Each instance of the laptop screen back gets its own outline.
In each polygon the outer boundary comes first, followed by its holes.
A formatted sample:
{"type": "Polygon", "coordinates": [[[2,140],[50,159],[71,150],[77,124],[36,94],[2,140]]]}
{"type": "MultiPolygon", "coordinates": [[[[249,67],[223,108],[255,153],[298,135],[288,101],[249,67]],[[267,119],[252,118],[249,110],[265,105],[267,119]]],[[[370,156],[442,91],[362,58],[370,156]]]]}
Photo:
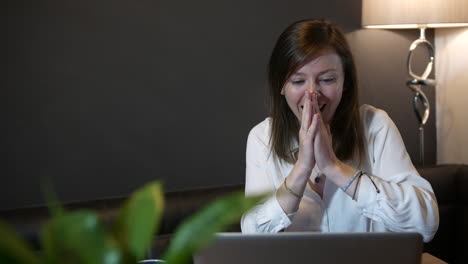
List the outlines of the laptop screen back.
{"type": "Polygon", "coordinates": [[[417,233],[293,233],[261,234],[219,233],[211,245],[194,256],[194,264],[258,264],[264,263],[271,264],[302,263],[325,264],[337,263],[358,264],[373,264],[377,263],[384,264],[420,264],[422,251],[422,236],[417,233]]]}

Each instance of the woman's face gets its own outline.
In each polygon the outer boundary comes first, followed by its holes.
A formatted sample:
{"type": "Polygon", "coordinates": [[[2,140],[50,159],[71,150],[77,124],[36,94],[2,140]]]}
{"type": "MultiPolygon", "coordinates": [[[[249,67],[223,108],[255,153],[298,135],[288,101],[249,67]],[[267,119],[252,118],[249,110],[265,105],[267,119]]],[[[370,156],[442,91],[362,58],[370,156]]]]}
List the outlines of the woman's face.
{"type": "Polygon", "coordinates": [[[302,118],[302,111],[306,101],[305,91],[316,92],[318,96],[318,103],[324,122],[329,123],[332,119],[335,112],[340,102],[343,90],[344,74],[341,59],[333,50],[325,50],[312,58],[294,73],[291,76],[286,82],[280,93],[284,96],[289,106],[300,122],[302,118]]]}

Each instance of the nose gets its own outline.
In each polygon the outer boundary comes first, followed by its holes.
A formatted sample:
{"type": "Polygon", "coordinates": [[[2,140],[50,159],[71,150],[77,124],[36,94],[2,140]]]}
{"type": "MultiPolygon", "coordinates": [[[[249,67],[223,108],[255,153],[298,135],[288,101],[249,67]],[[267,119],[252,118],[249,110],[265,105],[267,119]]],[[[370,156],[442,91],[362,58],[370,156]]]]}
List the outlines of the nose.
{"type": "Polygon", "coordinates": [[[317,95],[320,94],[320,88],[317,84],[313,83],[312,83],[308,85],[307,90],[308,92],[313,93],[317,93],[317,95]]]}

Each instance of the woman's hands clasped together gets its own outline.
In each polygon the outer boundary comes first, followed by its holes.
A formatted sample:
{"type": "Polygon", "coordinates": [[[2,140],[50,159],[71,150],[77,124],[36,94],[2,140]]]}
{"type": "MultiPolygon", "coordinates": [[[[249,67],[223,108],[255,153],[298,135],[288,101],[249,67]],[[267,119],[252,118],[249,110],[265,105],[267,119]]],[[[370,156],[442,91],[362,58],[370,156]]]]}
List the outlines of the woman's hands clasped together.
{"type": "Polygon", "coordinates": [[[355,169],[343,163],[337,158],[333,149],[330,126],[323,121],[316,93],[308,90],[305,93],[305,101],[302,113],[301,124],[299,131],[299,150],[296,163],[293,169],[285,180],[286,184],[282,191],[277,192],[277,198],[284,211],[289,214],[298,210],[300,200],[298,194],[302,194],[308,182],[312,190],[322,197],[324,182],[322,181],[318,184],[312,183],[309,179],[315,166],[318,172],[341,188],[348,182],[355,169]]]}
{"type": "Polygon", "coordinates": [[[318,104],[317,93],[308,91],[305,91],[305,102],[302,114],[301,127],[299,133],[299,151],[297,165],[311,171],[316,164],[319,171],[324,172],[336,166],[339,161],[334,152],[332,144],[332,138],[329,124],[325,124],[321,115],[320,109],[318,104]]]}
{"type": "MultiPolygon", "coordinates": [[[[331,180],[334,184],[341,188],[348,183],[349,179],[357,170],[342,162],[337,158],[332,145],[332,137],[330,125],[325,123],[322,117],[317,98],[317,93],[308,91],[305,91],[306,100],[302,115],[301,128],[299,134],[300,148],[298,158],[296,165],[306,168],[316,168],[320,174],[331,180]]],[[[311,184],[311,188],[322,196],[322,190],[311,184]]],[[[354,190],[354,182],[351,188],[346,191],[351,196],[351,190],[354,190]]]]}

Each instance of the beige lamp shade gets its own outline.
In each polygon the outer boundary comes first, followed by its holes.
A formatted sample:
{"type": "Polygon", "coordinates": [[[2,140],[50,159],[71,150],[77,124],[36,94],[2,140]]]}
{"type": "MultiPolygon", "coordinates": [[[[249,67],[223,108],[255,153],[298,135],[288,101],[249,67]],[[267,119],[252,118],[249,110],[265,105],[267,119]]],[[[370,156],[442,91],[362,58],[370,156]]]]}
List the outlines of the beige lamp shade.
{"type": "Polygon", "coordinates": [[[362,0],[362,26],[368,28],[388,28],[399,29],[403,28],[442,27],[453,27],[468,26],[468,0],[362,0]]]}

